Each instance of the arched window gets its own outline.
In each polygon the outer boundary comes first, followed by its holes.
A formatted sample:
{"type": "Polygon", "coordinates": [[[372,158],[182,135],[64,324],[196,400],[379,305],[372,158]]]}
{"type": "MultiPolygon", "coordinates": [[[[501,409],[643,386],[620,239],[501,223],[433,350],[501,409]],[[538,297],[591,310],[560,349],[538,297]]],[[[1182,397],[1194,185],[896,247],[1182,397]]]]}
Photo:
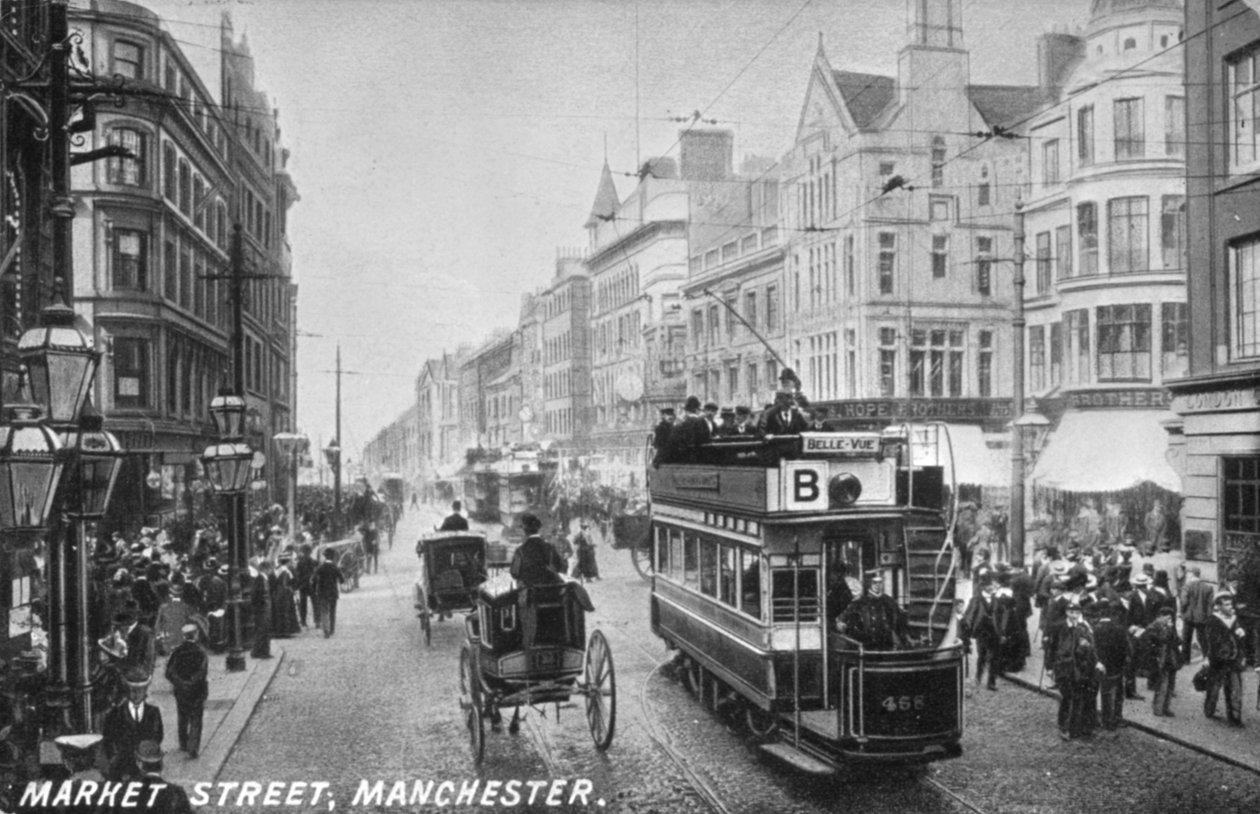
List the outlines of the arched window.
{"type": "Polygon", "coordinates": [[[168,142],[163,145],[163,185],[165,197],[173,203],[177,201],[177,188],[178,184],[177,177],[176,150],[172,143],[168,142]]]}
{"type": "Polygon", "coordinates": [[[205,225],[205,212],[206,208],[204,199],[205,195],[205,185],[202,178],[199,175],[194,177],[193,186],[193,205],[194,209],[193,213],[194,225],[199,229],[204,229],[205,225]]]}
{"type": "Polygon", "coordinates": [[[946,151],[944,138],[940,136],[935,136],[932,141],[931,160],[931,183],[932,187],[937,188],[943,186],[943,170],[945,162],[946,151]]]}
{"type": "Polygon", "coordinates": [[[133,157],[112,156],[107,160],[107,179],[109,183],[134,186],[144,185],[146,181],[147,143],[147,134],[131,128],[117,128],[109,131],[107,141],[110,146],[123,148],[131,153],[133,157]]]}

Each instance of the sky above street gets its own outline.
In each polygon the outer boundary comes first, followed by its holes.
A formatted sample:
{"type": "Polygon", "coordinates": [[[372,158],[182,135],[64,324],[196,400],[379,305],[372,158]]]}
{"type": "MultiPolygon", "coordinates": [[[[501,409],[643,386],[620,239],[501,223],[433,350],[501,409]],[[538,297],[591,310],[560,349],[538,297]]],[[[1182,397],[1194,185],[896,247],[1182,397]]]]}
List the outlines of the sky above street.
{"type": "MultiPolygon", "coordinates": [[[[342,354],[342,444],[351,458],[414,400],[414,380],[424,360],[516,324],[522,295],[549,283],[558,248],[586,245],[584,229],[606,155],[622,199],[633,189],[635,167],[646,157],[677,154],[678,117],[699,113],[734,132],[736,165],[748,154],[779,158],[791,145],[819,35],[834,68],[896,75],[896,54],[905,41],[906,0],[387,0],[147,0],[217,95],[218,18],[227,11],[254,52],[257,85],[274,101],[300,200],[290,211],[289,234],[299,292],[298,427],[322,446],[333,436],[336,350],[342,354]]],[[[974,84],[1035,84],[1035,36],[1048,30],[1076,30],[1088,17],[1090,0],[962,0],[964,31],[974,84]]]]}

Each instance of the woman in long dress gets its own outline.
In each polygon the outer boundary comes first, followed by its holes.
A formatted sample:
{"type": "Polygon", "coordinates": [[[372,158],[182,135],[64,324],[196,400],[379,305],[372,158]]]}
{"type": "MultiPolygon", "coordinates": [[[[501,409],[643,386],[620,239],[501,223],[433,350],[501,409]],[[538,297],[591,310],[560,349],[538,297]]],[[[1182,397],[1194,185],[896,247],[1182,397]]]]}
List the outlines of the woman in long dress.
{"type": "Polygon", "coordinates": [[[292,561],[291,555],[286,553],[280,557],[279,566],[275,572],[275,578],[272,608],[272,636],[289,637],[301,632],[295,600],[294,577],[291,569],[292,561]]]}

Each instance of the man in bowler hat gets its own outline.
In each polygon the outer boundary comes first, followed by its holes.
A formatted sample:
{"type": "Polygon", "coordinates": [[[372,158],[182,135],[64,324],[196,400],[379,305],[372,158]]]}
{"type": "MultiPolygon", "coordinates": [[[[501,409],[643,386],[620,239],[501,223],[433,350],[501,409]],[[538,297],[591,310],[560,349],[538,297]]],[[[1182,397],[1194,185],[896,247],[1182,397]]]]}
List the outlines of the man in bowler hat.
{"type": "Polygon", "coordinates": [[[136,780],[143,788],[137,797],[145,811],[161,814],[191,814],[193,810],[187,794],[182,787],[167,780],[162,777],[164,754],[158,742],[150,740],[144,740],[136,748],[135,759],[140,771],[136,780]]]}
{"type": "Polygon", "coordinates": [[[198,642],[199,627],[191,622],[182,627],[183,642],[174,649],[168,660],[164,674],[172,686],[177,708],[177,727],[179,748],[187,752],[190,759],[198,757],[201,737],[204,708],[208,693],[208,655],[198,642]]]}

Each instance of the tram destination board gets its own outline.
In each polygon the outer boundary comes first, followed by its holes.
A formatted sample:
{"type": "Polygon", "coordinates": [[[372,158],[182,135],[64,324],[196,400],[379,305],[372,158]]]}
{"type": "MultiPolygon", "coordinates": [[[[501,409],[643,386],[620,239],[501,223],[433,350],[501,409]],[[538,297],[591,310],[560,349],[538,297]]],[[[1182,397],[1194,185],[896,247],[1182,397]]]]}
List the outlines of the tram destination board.
{"type": "Polygon", "coordinates": [[[864,731],[867,736],[918,737],[945,734],[958,729],[958,685],[957,664],[950,662],[935,667],[906,670],[866,672],[862,706],[864,731]]]}

